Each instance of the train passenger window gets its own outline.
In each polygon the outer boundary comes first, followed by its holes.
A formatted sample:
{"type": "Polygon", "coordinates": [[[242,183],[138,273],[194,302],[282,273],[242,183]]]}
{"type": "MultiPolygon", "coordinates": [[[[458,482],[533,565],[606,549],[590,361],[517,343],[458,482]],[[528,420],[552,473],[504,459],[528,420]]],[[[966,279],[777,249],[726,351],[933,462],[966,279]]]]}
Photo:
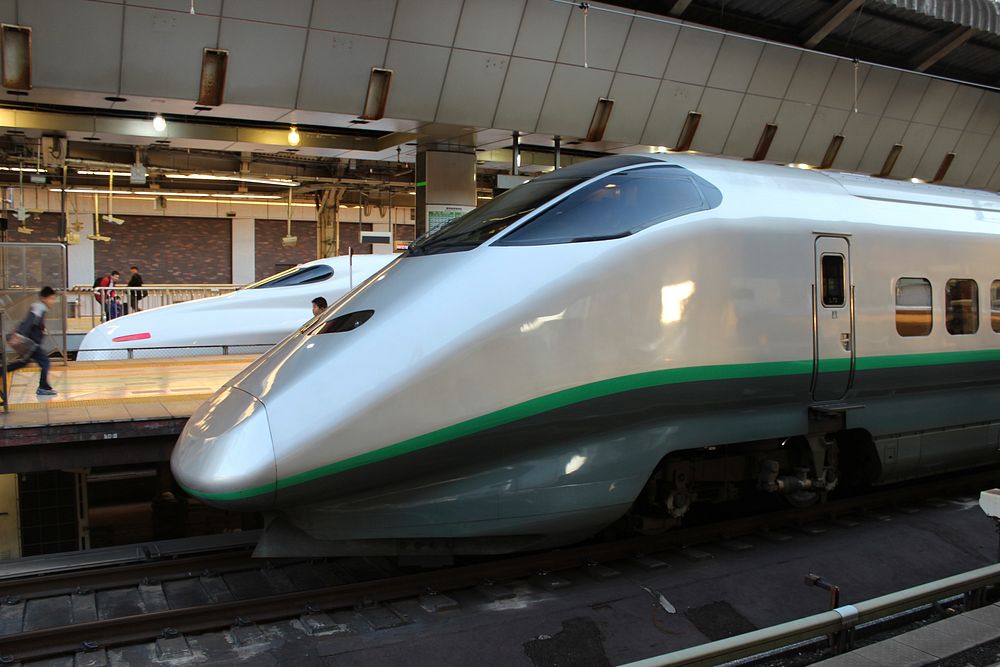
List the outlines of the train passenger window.
{"type": "Polygon", "coordinates": [[[946,327],[949,333],[957,335],[975,334],[979,328],[978,305],[978,287],[975,281],[970,279],[952,279],[947,282],[945,293],[946,327]]]}
{"type": "Polygon", "coordinates": [[[991,285],[991,321],[993,331],[1000,333],[1000,280],[994,280],[991,285]]]}
{"type": "Polygon", "coordinates": [[[244,289],[258,289],[309,284],[323,281],[333,276],[334,270],[327,265],[320,264],[306,267],[295,267],[261,280],[245,287],[244,289]]]}
{"type": "Polygon", "coordinates": [[[899,278],[896,283],[895,297],[896,305],[896,329],[898,334],[905,337],[916,336],[926,336],[930,334],[932,329],[932,291],[930,282],[923,278],[899,278]]]}
{"type": "Polygon", "coordinates": [[[495,243],[501,246],[541,245],[606,240],[627,236],[663,221],[694,212],[713,208],[721,202],[721,193],[711,184],[685,169],[672,165],[660,165],[633,169],[608,175],[587,185],[512,231],[495,243]]]}
{"type": "Polygon", "coordinates": [[[845,273],[844,268],[845,260],[843,255],[837,254],[824,254],[821,259],[822,279],[822,304],[827,307],[841,307],[845,305],[845,273]]]}

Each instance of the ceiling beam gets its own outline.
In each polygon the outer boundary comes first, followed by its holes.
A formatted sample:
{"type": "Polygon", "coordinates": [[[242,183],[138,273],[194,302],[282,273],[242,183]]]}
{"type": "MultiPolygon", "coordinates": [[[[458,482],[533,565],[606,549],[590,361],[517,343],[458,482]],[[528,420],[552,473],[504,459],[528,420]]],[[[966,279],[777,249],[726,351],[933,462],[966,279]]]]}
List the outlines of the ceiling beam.
{"type": "MultiPolygon", "coordinates": [[[[224,124],[194,123],[170,120],[165,131],[157,132],[148,120],[138,119],[14,109],[0,109],[0,127],[23,130],[37,130],[56,133],[81,132],[98,137],[104,135],[125,136],[140,139],[189,139],[233,143],[249,143],[270,146],[288,147],[288,130],[241,126],[236,122],[224,124]]],[[[299,130],[300,140],[297,148],[316,148],[378,152],[416,139],[419,135],[411,133],[392,133],[381,136],[364,136],[299,130]]]]}
{"type": "Polygon", "coordinates": [[[668,13],[672,16],[679,16],[683,14],[691,3],[692,0],[675,0],[668,13]]]}
{"type": "Polygon", "coordinates": [[[977,28],[960,26],[951,31],[943,38],[925,48],[909,61],[910,67],[916,71],[924,72],[950,53],[966,42],[977,32],[977,28]]]}
{"type": "Polygon", "coordinates": [[[803,45],[807,48],[814,48],[841,24],[863,4],[864,0],[839,0],[825,12],[821,14],[803,30],[800,35],[803,45]]]}

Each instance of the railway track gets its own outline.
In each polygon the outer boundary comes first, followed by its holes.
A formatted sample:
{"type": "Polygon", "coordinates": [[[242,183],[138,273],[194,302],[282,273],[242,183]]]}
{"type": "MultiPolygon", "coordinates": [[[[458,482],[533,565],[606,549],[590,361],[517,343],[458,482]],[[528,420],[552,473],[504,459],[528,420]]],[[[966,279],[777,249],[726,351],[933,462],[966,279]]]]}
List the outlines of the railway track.
{"type": "MultiPolygon", "coordinates": [[[[424,595],[440,594],[497,582],[557,573],[579,568],[598,568],[603,563],[784,529],[870,511],[878,511],[924,501],[936,496],[974,492],[996,484],[999,472],[991,469],[876,492],[806,508],[798,508],[670,531],[660,535],[589,544],[547,552],[500,558],[485,562],[404,575],[386,568],[382,576],[375,575],[364,581],[340,581],[327,585],[271,593],[243,599],[232,599],[50,627],[0,637],[4,660],[23,661],[54,657],[98,647],[108,648],[185,634],[310,615],[424,595]]],[[[141,567],[128,571],[119,568],[119,573],[84,573],[99,585],[125,585],[143,572],[141,567]]],[[[44,587],[38,582],[6,582],[11,586],[21,586],[34,597],[41,597],[44,587]]],[[[64,575],[52,580],[57,595],[66,588],[64,575]]],[[[166,576],[180,576],[185,570],[165,568],[166,576]]],[[[220,564],[225,564],[225,557],[219,554],[220,564]]]]}

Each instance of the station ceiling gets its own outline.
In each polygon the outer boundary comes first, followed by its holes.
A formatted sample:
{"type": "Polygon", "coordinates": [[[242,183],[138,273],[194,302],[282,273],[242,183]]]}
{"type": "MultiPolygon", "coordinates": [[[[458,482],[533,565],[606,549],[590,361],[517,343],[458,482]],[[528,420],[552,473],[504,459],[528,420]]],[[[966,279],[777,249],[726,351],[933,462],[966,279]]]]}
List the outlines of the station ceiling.
{"type": "Polygon", "coordinates": [[[655,0],[581,4],[564,0],[193,0],[161,0],[0,0],[0,22],[32,27],[32,87],[27,95],[8,95],[8,110],[0,109],[0,126],[32,136],[59,133],[71,141],[258,155],[271,154],[297,159],[412,160],[418,141],[461,144],[481,150],[484,166],[501,168],[514,130],[542,161],[556,134],[570,150],[597,152],[651,151],[677,147],[692,113],[701,115],[689,149],[741,158],[753,156],[770,124],[774,129],[766,161],[820,165],[837,136],[842,137],[832,168],[878,174],[897,145],[891,177],[933,179],[949,159],[943,183],[1000,190],[1000,46],[994,0],[787,0],[655,0]],[[223,104],[195,110],[205,47],[229,51],[223,104]],[[361,118],[372,67],[393,70],[384,118],[364,122],[361,118]],[[601,141],[585,141],[600,98],[615,100],[601,141]],[[282,145],[292,123],[305,130],[298,148],[282,145]],[[155,112],[167,116],[167,130],[154,132],[147,122],[155,112]]]}

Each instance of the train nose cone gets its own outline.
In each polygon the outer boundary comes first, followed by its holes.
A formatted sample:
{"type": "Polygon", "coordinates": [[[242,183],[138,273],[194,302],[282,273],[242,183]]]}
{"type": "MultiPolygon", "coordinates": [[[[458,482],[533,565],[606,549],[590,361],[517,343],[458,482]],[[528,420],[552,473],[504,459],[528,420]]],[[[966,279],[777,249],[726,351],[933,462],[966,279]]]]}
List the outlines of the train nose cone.
{"type": "Polygon", "coordinates": [[[229,386],[219,393],[192,415],[179,438],[171,457],[171,466],[175,479],[190,494],[216,506],[246,510],[266,510],[273,506],[276,487],[276,461],[265,406],[251,394],[229,386]]]}

